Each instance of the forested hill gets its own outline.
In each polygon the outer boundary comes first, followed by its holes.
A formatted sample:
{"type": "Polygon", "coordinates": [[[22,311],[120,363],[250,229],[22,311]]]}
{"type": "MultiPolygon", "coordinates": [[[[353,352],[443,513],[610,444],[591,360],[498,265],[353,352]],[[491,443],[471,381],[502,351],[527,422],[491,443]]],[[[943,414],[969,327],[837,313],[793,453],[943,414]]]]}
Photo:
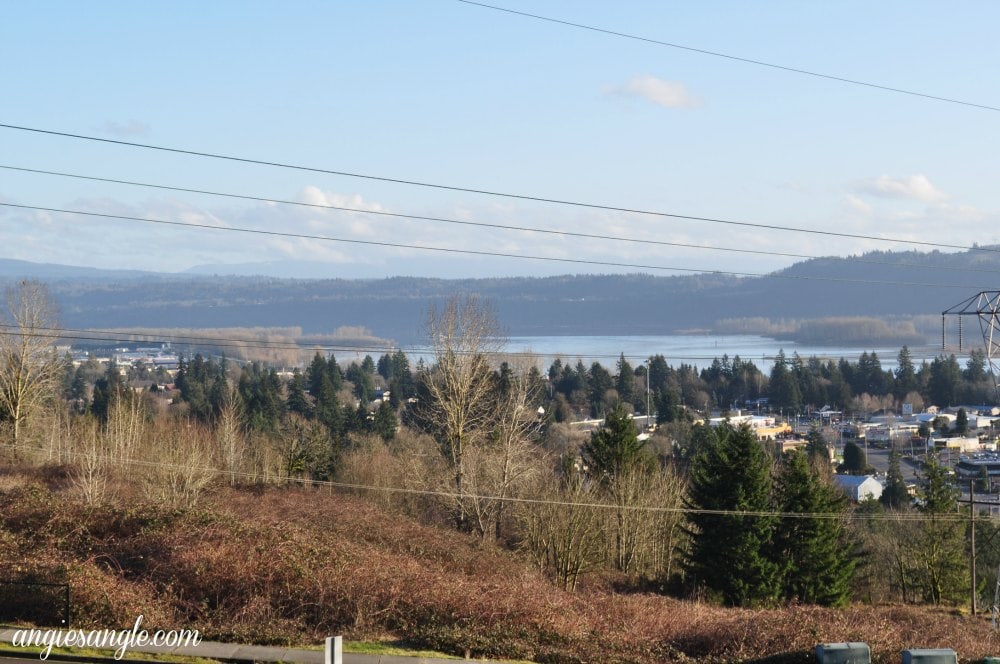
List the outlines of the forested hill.
{"type": "Polygon", "coordinates": [[[760,317],[773,321],[858,316],[887,318],[935,315],[982,290],[1000,289],[1000,249],[996,247],[958,253],[929,252],[871,253],[860,257],[811,259],[766,277],[739,278],[720,274],[673,276],[633,275],[583,275],[535,278],[521,277],[454,280],[401,277],[372,280],[311,280],[252,277],[162,275],[90,271],[78,275],[70,268],[33,269],[31,264],[0,266],[0,278],[34,277],[47,281],[60,307],[62,323],[68,327],[246,327],[301,326],[306,333],[327,332],[341,326],[365,326],[377,335],[406,343],[419,340],[427,306],[457,292],[476,292],[493,302],[510,335],[592,335],[663,334],[692,329],[716,329],[718,320],[760,317]]]}

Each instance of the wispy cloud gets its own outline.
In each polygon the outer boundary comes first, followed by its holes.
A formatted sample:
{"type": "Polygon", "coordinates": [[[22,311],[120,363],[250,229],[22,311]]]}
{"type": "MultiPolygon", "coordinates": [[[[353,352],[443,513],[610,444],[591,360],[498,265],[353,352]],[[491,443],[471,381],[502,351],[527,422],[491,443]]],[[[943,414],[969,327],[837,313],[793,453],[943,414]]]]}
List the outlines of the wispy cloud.
{"type": "Polygon", "coordinates": [[[926,203],[938,203],[948,200],[950,197],[933,185],[927,176],[920,174],[896,178],[885,175],[862,182],[855,188],[858,192],[882,197],[914,200],[926,203]]]}
{"type": "Polygon", "coordinates": [[[872,214],[873,210],[872,206],[861,198],[852,194],[848,194],[845,198],[845,202],[851,210],[866,215],[872,214]]]}
{"type": "Polygon", "coordinates": [[[666,80],[650,75],[635,76],[623,86],[615,87],[608,90],[610,94],[641,98],[665,108],[696,108],[704,105],[704,101],[692,94],[682,83],[666,80]]]}
{"type": "Polygon", "coordinates": [[[120,137],[131,137],[146,136],[151,133],[151,126],[144,122],[134,119],[130,119],[123,122],[109,120],[100,127],[100,132],[120,137]]]}

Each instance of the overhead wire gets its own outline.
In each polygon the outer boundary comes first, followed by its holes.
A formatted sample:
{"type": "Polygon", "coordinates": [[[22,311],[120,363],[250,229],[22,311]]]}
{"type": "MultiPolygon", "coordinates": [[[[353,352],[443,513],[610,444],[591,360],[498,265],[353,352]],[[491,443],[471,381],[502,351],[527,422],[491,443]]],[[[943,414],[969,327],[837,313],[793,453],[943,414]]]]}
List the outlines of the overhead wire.
{"type": "Polygon", "coordinates": [[[102,213],[4,202],[0,202],[0,206],[4,207],[162,225],[189,228],[331,242],[456,254],[509,258],[535,261],[648,270],[742,277],[875,285],[972,290],[983,290],[989,287],[973,285],[847,278],[781,273],[764,273],[648,264],[510,253],[504,252],[421,245],[374,240],[366,240],[232,226],[225,226],[102,213]]]}
{"type": "MultiPolygon", "coordinates": [[[[416,221],[424,221],[519,232],[525,232],[577,238],[725,252],[813,260],[818,259],[845,260],[836,257],[764,250],[715,246],[653,239],[590,233],[516,225],[472,221],[436,216],[420,215],[352,207],[273,198],[261,196],[217,191],[45,170],[0,164],[0,169],[98,182],[259,202],[324,210],[358,213],[367,215],[416,221]]],[[[998,274],[1000,270],[982,268],[929,265],[896,261],[874,260],[862,257],[853,257],[852,263],[918,268],[922,269],[967,272],[978,272],[998,274]]],[[[1000,253],[1000,248],[941,244],[935,243],[935,247],[1000,253]]],[[[882,238],[882,242],[896,244],[911,244],[910,240],[895,238],[882,238]]]]}
{"type": "Polygon", "coordinates": [[[761,60],[661,40],[552,17],[527,12],[471,0],[456,0],[460,3],[532,19],[607,35],[685,51],[797,74],[921,98],[996,112],[1000,112],[1000,107],[875,83],[761,60]]]}
{"type": "MultiPolygon", "coordinates": [[[[827,230],[807,229],[799,227],[749,222],[666,212],[514,193],[381,176],[243,157],[134,142],[4,123],[0,123],[0,128],[116,145],[264,166],[418,187],[553,204],[572,207],[702,222],[768,230],[877,241],[886,241],[884,237],[827,230]]],[[[1000,249],[915,240],[905,240],[909,245],[977,251],[1000,251],[1000,249]]]]}
{"type": "MultiPolygon", "coordinates": [[[[276,482],[300,484],[304,486],[337,488],[339,489],[417,495],[458,500],[479,500],[531,505],[549,505],[574,508],[624,510],[632,512],[667,513],[686,515],[704,515],[726,517],[761,518],[805,518],[838,520],[845,519],[919,521],[968,521],[968,516],[960,512],[927,514],[916,512],[883,513],[835,512],[794,512],[771,510],[737,510],[696,508],[687,506],[673,507],[642,505],[627,506],[611,503],[580,501],[564,501],[548,499],[450,492],[440,490],[385,486],[288,476],[276,476],[276,482]]],[[[259,474],[224,469],[211,466],[198,466],[132,459],[123,462],[122,458],[112,455],[62,449],[55,450],[43,447],[5,443],[0,448],[38,451],[59,457],[68,456],[101,462],[125,463],[140,467],[192,471],[256,480],[260,478],[259,474]]]]}

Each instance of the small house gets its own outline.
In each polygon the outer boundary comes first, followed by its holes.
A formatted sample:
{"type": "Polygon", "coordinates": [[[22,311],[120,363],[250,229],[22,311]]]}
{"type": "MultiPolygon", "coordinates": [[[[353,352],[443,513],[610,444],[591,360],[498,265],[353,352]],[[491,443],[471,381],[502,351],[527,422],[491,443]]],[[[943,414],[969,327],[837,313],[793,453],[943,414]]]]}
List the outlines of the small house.
{"type": "Polygon", "coordinates": [[[883,490],[882,484],[873,476],[835,475],[833,478],[835,485],[845,492],[852,502],[861,502],[870,498],[876,500],[881,497],[883,490]]]}

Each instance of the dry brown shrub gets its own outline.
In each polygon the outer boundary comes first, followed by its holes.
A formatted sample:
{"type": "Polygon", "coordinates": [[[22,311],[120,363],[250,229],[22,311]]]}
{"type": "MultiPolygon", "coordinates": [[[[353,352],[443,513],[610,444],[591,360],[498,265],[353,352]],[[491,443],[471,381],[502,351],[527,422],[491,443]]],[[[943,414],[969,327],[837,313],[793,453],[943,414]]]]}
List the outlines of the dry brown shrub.
{"type": "Polygon", "coordinates": [[[190,421],[175,419],[162,419],[157,421],[157,428],[148,434],[133,454],[131,464],[141,479],[141,487],[146,498],[155,503],[171,508],[189,508],[194,506],[208,487],[219,480],[220,472],[216,465],[215,446],[212,432],[202,425],[190,421]]]}
{"type": "Polygon", "coordinates": [[[797,606],[757,610],[724,608],[649,594],[621,594],[596,585],[572,594],[558,590],[521,557],[447,529],[426,526],[353,497],[309,489],[269,488],[250,492],[225,488],[207,497],[199,511],[176,512],[149,506],[88,506],[34,482],[0,492],[0,570],[63,577],[72,583],[79,624],[101,627],[129,623],[139,613],[165,628],[199,628],[204,636],[252,642],[313,642],[334,631],[352,638],[392,635],[455,653],[526,658],[546,662],[656,662],[691,659],[719,662],[751,661],[769,658],[804,662],[817,642],[864,641],[872,646],[875,662],[895,662],[905,647],[952,647],[967,661],[997,652],[999,643],[985,621],[922,608],[853,606],[842,610],[797,606]]]}

